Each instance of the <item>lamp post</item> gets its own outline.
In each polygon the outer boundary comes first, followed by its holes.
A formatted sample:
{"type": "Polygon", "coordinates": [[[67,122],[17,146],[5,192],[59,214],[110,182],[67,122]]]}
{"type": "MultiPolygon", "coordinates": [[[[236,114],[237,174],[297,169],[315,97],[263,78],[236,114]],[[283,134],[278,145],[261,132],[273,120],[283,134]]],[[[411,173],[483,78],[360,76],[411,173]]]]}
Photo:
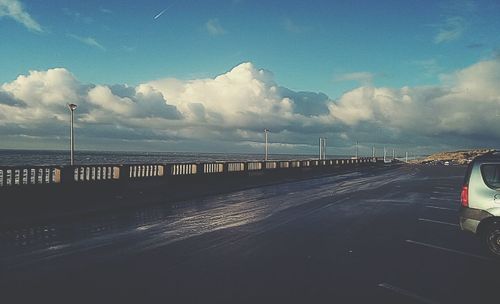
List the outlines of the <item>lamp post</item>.
{"type": "Polygon", "coordinates": [[[319,160],[323,159],[322,158],[323,152],[323,138],[321,137],[319,137],[319,160]]]}
{"type": "Polygon", "coordinates": [[[323,159],[326,160],[326,155],[327,141],[327,137],[324,137],[323,140],[323,159]]]}
{"type": "Polygon", "coordinates": [[[271,131],[268,129],[264,129],[265,137],[265,161],[269,160],[268,159],[268,133],[271,131]]]}
{"type": "Polygon", "coordinates": [[[358,159],[359,153],[359,148],[358,147],[359,143],[360,142],[356,141],[356,152],[355,159],[358,159]]]}
{"type": "Polygon", "coordinates": [[[71,117],[70,134],[70,164],[73,165],[74,165],[74,126],[73,128],[74,122],[74,111],[76,110],[77,106],[76,104],[68,104],[68,107],[71,113],[71,117]]]}
{"type": "Polygon", "coordinates": [[[327,137],[319,137],[319,160],[322,160],[326,159],[326,151],[327,141],[327,137]]]}

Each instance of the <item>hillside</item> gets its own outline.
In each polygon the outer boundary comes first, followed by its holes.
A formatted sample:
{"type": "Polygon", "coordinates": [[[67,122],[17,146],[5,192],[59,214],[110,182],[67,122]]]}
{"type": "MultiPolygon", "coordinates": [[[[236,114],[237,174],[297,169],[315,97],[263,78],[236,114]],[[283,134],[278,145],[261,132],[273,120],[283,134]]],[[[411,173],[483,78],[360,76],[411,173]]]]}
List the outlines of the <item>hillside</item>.
{"type": "Polygon", "coordinates": [[[429,156],[422,160],[421,159],[421,163],[425,163],[444,162],[448,161],[448,162],[456,164],[466,164],[471,161],[475,157],[495,150],[491,149],[475,149],[473,150],[464,150],[448,152],[440,152],[429,156]]]}

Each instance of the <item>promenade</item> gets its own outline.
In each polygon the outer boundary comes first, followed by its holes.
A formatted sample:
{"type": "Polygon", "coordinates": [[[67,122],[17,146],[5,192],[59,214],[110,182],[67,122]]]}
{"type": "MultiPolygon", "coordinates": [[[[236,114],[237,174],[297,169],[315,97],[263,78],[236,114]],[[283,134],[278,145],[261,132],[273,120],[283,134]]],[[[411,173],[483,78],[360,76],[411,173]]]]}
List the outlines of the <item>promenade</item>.
{"type": "Polygon", "coordinates": [[[99,302],[239,303],[486,303],[495,295],[499,264],[481,253],[476,238],[459,231],[457,223],[458,196],[465,168],[450,166],[406,166],[366,168],[330,176],[276,184],[198,198],[167,206],[150,206],[94,215],[71,221],[65,221],[1,232],[0,237],[1,293],[6,302],[95,303],[99,302]]]}

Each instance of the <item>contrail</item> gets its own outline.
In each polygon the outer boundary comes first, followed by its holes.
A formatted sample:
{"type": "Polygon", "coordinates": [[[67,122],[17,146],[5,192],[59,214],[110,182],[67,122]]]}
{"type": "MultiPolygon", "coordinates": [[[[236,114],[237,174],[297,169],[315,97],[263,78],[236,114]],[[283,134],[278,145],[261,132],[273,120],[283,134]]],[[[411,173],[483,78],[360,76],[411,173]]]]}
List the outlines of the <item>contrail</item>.
{"type": "Polygon", "coordinates": [[[179,1],[175,1],[173,2],[169,5],[169,6],[164,9],[159,13],[155,16],[152,18],[155,20],[159,18],[161,16],[168,10],[178,2],[179,1]]]}
{"type": "Polygon", "coordinates": [[[159,18],[163,13],[164,15],[165,11],[169,8],[167,8],[163,10],[155,16],[154,15],[153,19],[156,19],[159,18]]]}

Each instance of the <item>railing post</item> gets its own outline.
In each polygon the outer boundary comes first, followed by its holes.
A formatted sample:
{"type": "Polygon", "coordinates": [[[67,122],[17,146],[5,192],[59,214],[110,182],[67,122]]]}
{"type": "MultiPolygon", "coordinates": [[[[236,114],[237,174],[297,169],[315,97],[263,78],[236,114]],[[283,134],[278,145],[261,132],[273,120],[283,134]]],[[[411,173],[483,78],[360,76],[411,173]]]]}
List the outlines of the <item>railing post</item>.
{"type": "MultiPolygon", "coordinates": [[[[61,171],[60,175],[61,174],[60,178],[61,184],[71,184],[76,182],[74,177],[75,175],[74,170],[79,168],[76,166],[62,166],[60,169],[61,171]]],[[[77,172],[77,173],[79,177],[79,172],[77,172]]]]}

